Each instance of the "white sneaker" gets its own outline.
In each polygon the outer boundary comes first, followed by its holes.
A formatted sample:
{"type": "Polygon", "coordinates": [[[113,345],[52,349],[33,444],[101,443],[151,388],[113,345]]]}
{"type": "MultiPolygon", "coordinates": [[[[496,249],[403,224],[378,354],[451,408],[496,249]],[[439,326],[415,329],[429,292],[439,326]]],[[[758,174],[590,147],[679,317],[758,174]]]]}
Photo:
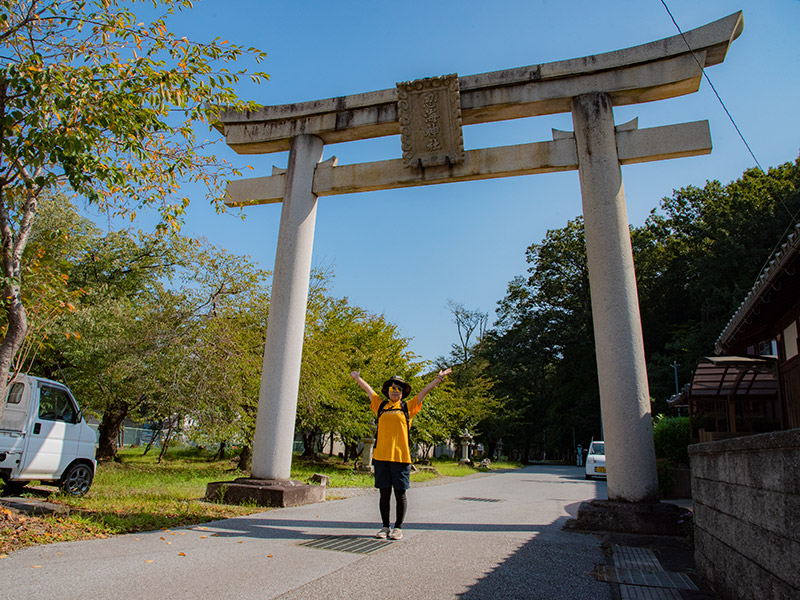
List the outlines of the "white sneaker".
{"type": "Polygon", "coordinates": [[[391,530],[387,527],[383,527],[375,536],[376,538],[381,539],[386,539],[388,535],[389,537],[390,531],[391,530]]]}
{"type": "Polygon", "coordinates": [[[403,535],[402,530],[399,528],[394,528],[389,535],[390,540],[398,540],[402,539],[403,535]]]}

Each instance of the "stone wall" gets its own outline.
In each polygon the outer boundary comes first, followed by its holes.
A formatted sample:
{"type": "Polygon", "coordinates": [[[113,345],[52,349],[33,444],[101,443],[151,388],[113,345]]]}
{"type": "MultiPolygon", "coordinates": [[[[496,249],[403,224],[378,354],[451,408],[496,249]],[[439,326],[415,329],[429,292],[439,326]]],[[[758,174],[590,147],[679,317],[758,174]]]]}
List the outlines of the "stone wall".
{"type": "Polygon", "coordinates": [[[800,429],[795,429],[694,445],[689,448],[692,470],[696,567],[700,575],[710,582],[723,598],[738,599],[800,599],[800,429]]]}

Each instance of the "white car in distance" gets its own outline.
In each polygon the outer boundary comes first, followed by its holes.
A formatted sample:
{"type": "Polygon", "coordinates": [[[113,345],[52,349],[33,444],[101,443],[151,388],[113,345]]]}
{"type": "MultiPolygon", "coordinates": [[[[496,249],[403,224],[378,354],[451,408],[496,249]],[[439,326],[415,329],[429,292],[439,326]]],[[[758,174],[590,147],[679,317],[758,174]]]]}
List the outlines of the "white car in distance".
{"type": "Polygon", "coordinates": [[[597,477],[606,478],[606,466],[604,445],[604,441],[592,441],[586,458],[585,471],[585,478],[588,480],[597,477]]]}

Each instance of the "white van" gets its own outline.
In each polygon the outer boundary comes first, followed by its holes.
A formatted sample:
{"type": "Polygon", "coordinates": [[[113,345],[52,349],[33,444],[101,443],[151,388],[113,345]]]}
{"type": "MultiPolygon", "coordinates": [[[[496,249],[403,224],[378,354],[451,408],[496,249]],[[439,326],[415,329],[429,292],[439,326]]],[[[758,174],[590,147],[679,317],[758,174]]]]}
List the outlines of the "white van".
{"type": "Polygon", "coordinates": [[[91,486],[96,467],[95,454],[96,435],[94,430],[88,425],[70,391],[65,385],[45,379],[28,375],[18,375],[9,384],[5,407],[0,426],[0,478],[12,487],[23,487],[27,481],[38,480],[44,483],[58,485],[64,492],[77,496],[85,494],[91,486]]]}

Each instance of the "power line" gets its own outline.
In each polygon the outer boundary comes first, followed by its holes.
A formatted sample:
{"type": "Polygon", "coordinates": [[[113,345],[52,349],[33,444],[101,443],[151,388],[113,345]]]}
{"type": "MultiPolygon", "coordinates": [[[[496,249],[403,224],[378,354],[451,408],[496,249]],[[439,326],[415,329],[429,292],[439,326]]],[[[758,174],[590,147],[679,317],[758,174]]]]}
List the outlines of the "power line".
{"type": "Polygon", "coordinates": [[[661,2],[691,53],[696,62],[700,68],[703,76],[709,84],[716,97],[720,103],[735,129],[754,161],[757,167],[763,172],[765,172],[738,126],[712,82],[708,76],[703,65],[699,61],[694,51],[686,39],[684,34],[667,5],[665,0],[661,0],[661,2]]]}
{"type": "MultiPolygon", "coordinates": [[[[751,148],[712,82],[708,76],[704,67],[700,62],[669,8],[665,0],[661,0],[661,2],[692,55],[701,70],[703,76],[709,84],[711,88],[747,149],[761,173],[766,173],[751,148]]],[[[773,250],[762,268],[762,272],[780,246],[789,230],[794,227],[800,213],[800,209],[793,214],[789,208],[779,197],[778,200],[789,215],[791,220],[787,228],[781,236],[776,246],[773,250]]]]}

